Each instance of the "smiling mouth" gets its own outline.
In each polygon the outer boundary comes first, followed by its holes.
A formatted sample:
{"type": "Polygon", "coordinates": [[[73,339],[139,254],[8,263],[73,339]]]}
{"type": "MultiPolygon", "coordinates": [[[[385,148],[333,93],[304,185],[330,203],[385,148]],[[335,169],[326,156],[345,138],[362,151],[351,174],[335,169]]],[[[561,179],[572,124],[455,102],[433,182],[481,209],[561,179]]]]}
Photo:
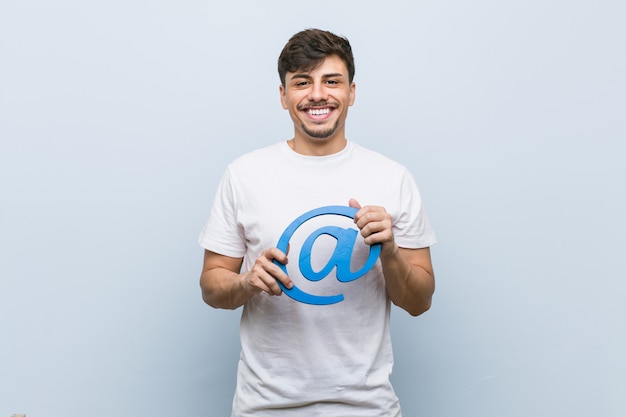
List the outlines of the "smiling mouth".
{"type": "Polygon", "coordinates": [[[331,111],[331,109],[329,108],[309,108],[307,111],[308,114],[312,116],[323,116],[328,115],[331,111]]]}
{"type": "Polygon", "coordinates": [[[313,119],[322,120],[332,113],[338,106],[332,102],[322,101],[320,102],[309,103],[298,106],[298,110],[302,111],[309,117],[313,119]]]}

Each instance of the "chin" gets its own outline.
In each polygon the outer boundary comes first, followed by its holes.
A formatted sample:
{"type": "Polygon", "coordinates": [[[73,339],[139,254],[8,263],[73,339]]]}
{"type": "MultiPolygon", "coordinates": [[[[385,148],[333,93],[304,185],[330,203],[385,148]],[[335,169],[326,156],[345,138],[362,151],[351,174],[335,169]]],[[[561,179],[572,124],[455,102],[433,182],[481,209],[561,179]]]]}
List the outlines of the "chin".
{"type": "Polygon", "coordinates": [[[313,139],[322,141],[333,137],[337,130],[337,125],[336,125],[330,129],[324,130],[312,130],[308,129],[304,126],[302,126],[304,133],[308,136],[313,139]]]}

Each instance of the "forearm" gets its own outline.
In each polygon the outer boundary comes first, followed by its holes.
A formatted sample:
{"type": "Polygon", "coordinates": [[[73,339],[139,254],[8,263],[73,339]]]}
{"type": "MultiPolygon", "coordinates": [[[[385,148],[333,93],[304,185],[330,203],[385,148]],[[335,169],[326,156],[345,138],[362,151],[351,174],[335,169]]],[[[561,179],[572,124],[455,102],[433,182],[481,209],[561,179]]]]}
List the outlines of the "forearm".
{"type": "Polygon", "coordinates": [[[205,303],[215,308],[230,309],[235,309],[241,306],[252,297],[254,293],[248,290],[245,284],[245,279],[244,274],[239,274],[224,268],[216,267],[203,271],[200,282],[202,293],[202,297],[205,303]]]}
{"type": "Polygon", "coordinates": [[[380,254],[388,294],[393,303],[407,311],[411,315],[416,316],[422,314],[430,308],[435,287],[434,276],[431,265],[429,249],[402,249],[393,244],[393,248],[380,254]]]}
{"type": "Polygon", "coordinates": [[[206,250],[204,254],[204,262],[200,279],[200,284],[203,300],[209,305],[215,308],[231,309],[235,309],[242,305],[252,297],[253,293],[249,287],[245,285],[245,274],[240,273],[241,267],[243,262],[243,258],[235,258],[222,255],[206,250]]]}
{"type": "Polygon", "coordinates": [[[200,279],[203,300],[214,308],[235,309],[244,304],[256,294],[263,292],[269,295],[282,295],[282,290],[278,283],[278,279],[287,288],[291,288],[293,284],[289,278],[274,261],[284,264],[288,262],[287,256],[281,251],[275,248],[270,248],[263,251],[261,255],[256,259],[252,268],[244,273],[240,273],[244,258],[235,258],[222,255],[206,250],[205,252],[203,269],[200,279]]]}

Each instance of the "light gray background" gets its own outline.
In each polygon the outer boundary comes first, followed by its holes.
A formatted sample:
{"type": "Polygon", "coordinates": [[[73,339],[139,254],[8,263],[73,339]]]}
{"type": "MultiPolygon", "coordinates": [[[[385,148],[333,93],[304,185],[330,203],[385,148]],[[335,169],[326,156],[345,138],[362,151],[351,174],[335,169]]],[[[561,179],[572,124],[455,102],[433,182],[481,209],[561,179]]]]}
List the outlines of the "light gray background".
{"type": "Polygon", "coordinates": [[[22,412],[30,417],[189,416],[226,416],[229,412],[237,363],[239,311],[216,311],[202,304],[198,283],[202,252],[196,241],[224,166],[238,154],[291,137],[291,122],[279,105],[276,57],[291,34],[308,27],[321,27],[347,36],[353,44],[357,66],[357,99],[348,121],[348,137],[406,164],[416,176],[440,241],[433,249],[438,285],[432,310],[416,319],[394,308],[395,386],[407,417],[626,416],[625,245],[626,34],[624,1],[530,0],[504,1],[349,1],[321,2],[265,1],[3,0],[0,4],[0,179],[1,183],[0,280],[0,417],[22,412]]]}

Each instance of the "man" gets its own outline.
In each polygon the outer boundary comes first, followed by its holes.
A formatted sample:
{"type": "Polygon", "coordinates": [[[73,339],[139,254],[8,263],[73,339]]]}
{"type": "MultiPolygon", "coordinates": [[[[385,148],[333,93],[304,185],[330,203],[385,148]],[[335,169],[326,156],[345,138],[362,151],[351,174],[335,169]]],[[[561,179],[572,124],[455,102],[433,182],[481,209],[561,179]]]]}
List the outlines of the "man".
{"type": "Polygon", "coordinates": [[[240,327],[242,345],[232,416],[262,416],[400,416],[400,404],[389,382],[393,361],[389,329],[390,301],[415,316],[429,309],[434,288],[434,277],[429,248],[436,240],[423,210],[419,192],[410,173],[402,166],[345,138],[345,125],[348,109],[355,101],[354,62],[349,41],[329,32],[313,29],[295,34],[285,46],[278,60],[280,102],[294,123],[294,138],[244,155],[230,164],[222,179],[208,220],[200,235],[200,244],[206,249],[200,282],[204,301],[212,307],[234,309],[244,305],[240,327]],[[377,260],[370,270],[362,265],[377,260]]]}

